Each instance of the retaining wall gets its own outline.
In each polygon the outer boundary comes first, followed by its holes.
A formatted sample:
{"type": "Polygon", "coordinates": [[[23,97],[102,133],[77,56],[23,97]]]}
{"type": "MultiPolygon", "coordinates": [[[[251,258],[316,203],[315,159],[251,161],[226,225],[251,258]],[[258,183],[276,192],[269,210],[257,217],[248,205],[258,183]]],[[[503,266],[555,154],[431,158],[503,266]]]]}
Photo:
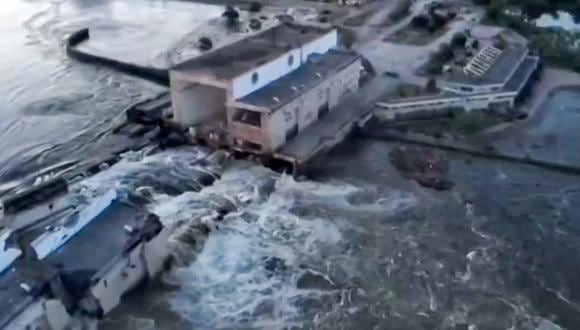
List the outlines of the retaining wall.
{"type": "Polygon", "coordinates": [[[519,156],[500,153],[494,150],[489,150],[460,142],[438,139],[420,134],[412,133],[402,133],[391,130],[372,127],[363,127],[358,132],[361,136],[371,138],[395,141],[451,151],[466,154],[473,156],[510,162],[533,166],[545,169],[571,174],[580,175],[580,166],[569,164],[565,164],[534,159],[524,156],[519,156]]]}
{"type": "Polygon", "coordinates": [[[78,49],[76,46],[83,42],[90,39],[89,28],[84,28],[71,34],[66,42],[66,54],[70,57],[81,62],[98,64],[111,68],[120,72],[139,77],[165,86],[169,86],[169,69],[164,69],[144,66],[140,66],[135,64],[123,62],[113,59],[88,53],[78,49]]]}

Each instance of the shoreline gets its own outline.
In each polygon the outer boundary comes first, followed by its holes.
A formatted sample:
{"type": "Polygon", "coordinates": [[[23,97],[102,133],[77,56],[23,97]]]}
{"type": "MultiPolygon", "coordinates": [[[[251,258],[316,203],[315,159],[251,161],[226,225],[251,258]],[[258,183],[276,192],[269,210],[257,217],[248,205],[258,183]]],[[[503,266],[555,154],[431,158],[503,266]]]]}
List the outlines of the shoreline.
{"type": "Polygon", "coordinates": [[[512,123],[507,123],[498,125],[478,134],[478,136],[490,139],[504,138],[515,131],[529,128],[530,126],[537,125],[547,114],[545,106],[554,95],[562,91],[580,91],[580,75],[572,70],[550,67],[546,67],[539,81],[532,91],[532,96],[522,105],[519,108],[523,110],[527,110],[528,116],[526,119],[512,123]]]}

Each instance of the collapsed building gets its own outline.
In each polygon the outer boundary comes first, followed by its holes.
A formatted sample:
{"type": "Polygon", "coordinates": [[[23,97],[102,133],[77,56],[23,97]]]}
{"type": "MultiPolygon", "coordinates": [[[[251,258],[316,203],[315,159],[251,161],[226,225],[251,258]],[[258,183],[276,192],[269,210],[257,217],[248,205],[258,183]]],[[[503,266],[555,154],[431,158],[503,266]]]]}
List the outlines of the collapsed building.
{"type": "MultiPolygon", "coordinates": [[[[125,294],[147,279],[151,279],[164,270],[171,255],[170,238],[176,227],[170,225],[164,225],[156,215],[145,210],[148,200],[129,190],[114,188],[94,196],[77,191],[69,191],[69,181],[60,177],[27,188],[22,191],[4,197],[0,203],[0,329],[23,329],[56,330],[76,328],[90,328],[118,306],[125,294]]],[[[194,170],[190,181],[199,183],[199,189],[212,184],[220,175],[211,171],[194,170]]],[[[220,153],[214,153],[203,161],[210,167],[220,171],[220,164],[224,159],[220,153]]]]}

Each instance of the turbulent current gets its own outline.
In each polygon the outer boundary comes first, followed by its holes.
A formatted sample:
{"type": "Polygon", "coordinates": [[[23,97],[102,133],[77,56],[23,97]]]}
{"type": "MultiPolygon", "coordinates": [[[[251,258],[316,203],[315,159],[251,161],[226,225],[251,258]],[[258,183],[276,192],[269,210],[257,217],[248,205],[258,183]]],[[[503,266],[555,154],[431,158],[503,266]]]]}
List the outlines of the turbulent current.
{"type": "MultiPolygon", "coordinates": [[[[451,192],[434,192],[401,177],[388,161],[391,143],[354,139],[325,158],[310,179],[296,180],[249,162],[212,158],[208,149],[189,147],[153,153],[147,150],[125,153],[121,162],[73,187],[93,196],[114,187],[120,192],[133,193],[175,231],[171,240],[175,262],[168,273],[129,294],[121,305],[98,326],[103,329],[522,329],[580,329],[580,224],[578,220],[580,185],[577,178],[516,165],[450,155],[450,178],[456,185],[451,192]]],[[[160,92],[163,88],[109,71],[66,60],[61,45],[67,34],[87,25],[94,31],[90,51],[162,67],[191,54],[189,32],[201,28],[202,22],[221,15],[221,7],[179,2],[135,0],[117,1],[62,0],[44,1],[4,0],[0,8],[2,104],[0,178],[5,190],[30,173],[50,172],[73,166],[81,159],[115,151],[125,142],[107,132],[125,106],[160,92]]]]}

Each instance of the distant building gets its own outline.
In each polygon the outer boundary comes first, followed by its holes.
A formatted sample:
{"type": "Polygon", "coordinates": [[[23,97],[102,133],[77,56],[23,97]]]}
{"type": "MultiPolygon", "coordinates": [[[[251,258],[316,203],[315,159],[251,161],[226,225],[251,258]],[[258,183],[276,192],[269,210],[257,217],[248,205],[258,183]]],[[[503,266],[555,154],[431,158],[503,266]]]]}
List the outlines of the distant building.
{"type": "Polygon", "coordinates": [[[359,54],[337,49],[338,39],[337,30],[289,23],[282,24],[175,66],[170,72],[174,119],[179,124],[190,129],[195,138],[213,145],[229,147],[239,150],[260,153],[272,153],[292,139],[311,124],[333,110],[343,97],[358,90],[361,64],[359,54]]]}
{"type": "Polygon", "coordinates": [[[459,71],[451,73],[448,79],[438,82],[443,92],[439,94],[413,98],[393,99],[378,103],[381,108],[398,112],[407,112],[453,108],[463,108],[467,110],[488,109],[493,107],[510,108],[523,98],[525,89],[529,86],[535,73],[540,68],[540,57],[532,55],[527,47],[517,44],[508,44],[501,48],[490,44],[485,47],[464,67],[459,71]]]}

